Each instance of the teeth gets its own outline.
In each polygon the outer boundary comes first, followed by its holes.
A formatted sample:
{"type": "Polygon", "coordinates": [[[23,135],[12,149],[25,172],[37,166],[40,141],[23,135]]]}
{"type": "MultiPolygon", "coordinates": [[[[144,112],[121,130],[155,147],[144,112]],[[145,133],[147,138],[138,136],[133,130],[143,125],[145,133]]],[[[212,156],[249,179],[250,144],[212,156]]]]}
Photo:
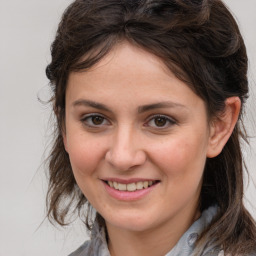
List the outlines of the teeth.
{"type": "Polygon", "coordinates": [[[130,191],[135,191],[136,189],[136,184],[134,183],[130,183],[132,184],[127,184],[127,190],[130,191]]]}
{"type": "Polygon", "coordinates": [[[115,189],[118,189],[118,183],[117,182],[113,182],[113,185],[115,189]]]}
{"type": "Polygon", "coordinates": [[[136,185],[137,190],[139,190],[143,189],[143,184],[144,186],[143,182],[137,182],[136,185]]]}
{"type": "Polygon", "coordinates": [[[128,189],[125,188],[127,188],[126,184],[124,184],[118,183],[118,188],[120,191],[124,191],[128,189]]]}
{"type": "Polygon", "coordinates": [[[142,181],[134,183],[124,184],[116,182],[108,181],[108,185],[111,187],[117,189],[115,190],[126,191],[133,191],[140,190],[146,188],[147,188],[153,185],[155,183],[152,181],[142,181]]]}
{"type": "Polygon", "coordinates": [[[149,184],[149,182],[148,181],[144,181],[143,184],[144,188],[148,188],[149,184]]]}

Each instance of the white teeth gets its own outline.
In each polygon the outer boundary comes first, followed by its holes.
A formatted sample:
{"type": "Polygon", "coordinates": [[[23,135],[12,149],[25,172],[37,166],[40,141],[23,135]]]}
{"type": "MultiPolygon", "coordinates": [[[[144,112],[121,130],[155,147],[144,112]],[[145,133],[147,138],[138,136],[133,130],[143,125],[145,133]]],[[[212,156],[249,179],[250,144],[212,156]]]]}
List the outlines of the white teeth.
{"type": "Polygon", "coordinates": [[[137,182],[136,185],[137,190],[139,190],[143,189],[143,184],[144,186],[143,182],[137,182]]]}
{"type": "Polygon", "coordinates": [[[144,188],[148,188],[149,184],[149,182],[148,181],[144,181],[143,184],[144,188]]]}
{"type": "Polygon", "coordinates": [[[134,191],[144,189],[149,187],[153,185],[154,182],[152,181],[141,181],[139,182],[126,184],[120,183],[113,181],[109,181],[107,182],[109,186],[117,190],[124,191],[134,191]]]}
{"type": "Polygon", "coordinates": [[[118,189],[121,191],[126,191],[127,189],[127,188],[126,184],[124,184],[118,183],[118,189]]]}
{"type": "Polygon", "coordinates": [[[130,191],[135,191],[136,189],[136,184],[134,183],[129,183],[131,184],[127,184],[127,190],[130,191]]]}
{"type": "Polygon", "coordinates": [[[113,182],[113,185],[115,189],[118,189],[118,183],[117,182],[113,182]]]}

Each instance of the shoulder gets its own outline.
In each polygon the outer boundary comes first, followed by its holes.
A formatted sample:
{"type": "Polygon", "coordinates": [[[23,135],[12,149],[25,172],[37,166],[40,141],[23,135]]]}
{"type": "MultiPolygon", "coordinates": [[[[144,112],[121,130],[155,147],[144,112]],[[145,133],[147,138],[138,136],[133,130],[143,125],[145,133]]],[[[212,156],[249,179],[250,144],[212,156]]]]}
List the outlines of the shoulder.
{"type": "Polygon", "coordinates": [[[71,256],[79,256],[86,255],[90,255],[89,252],[90,254],[91,241],[89,240],[87,241],[83,244],[75,251],[68,255],[71,256]]]}
{"type": "Polygon", "coordinates": [[[110,256],[106,240],[105,230],[103,227],[99,227],[99,225],[95,221],[93,229],[91,233],[91,240],[86,241],[85,243],[81,245],[78,249],[69,255],[70,256],[99,256],[97,255],[104,256],[110,256]]]}
{"type": "Polygon", "coordinates": [[[96,239],[92,239],[94,240],[89,240],[87,241],[79,247],[76,251],[72,252],[69,256],[99,256],[97,255],[106,256],[110,256],[108,249],[105,243],[102,243],[100,240],[96,239]]]}

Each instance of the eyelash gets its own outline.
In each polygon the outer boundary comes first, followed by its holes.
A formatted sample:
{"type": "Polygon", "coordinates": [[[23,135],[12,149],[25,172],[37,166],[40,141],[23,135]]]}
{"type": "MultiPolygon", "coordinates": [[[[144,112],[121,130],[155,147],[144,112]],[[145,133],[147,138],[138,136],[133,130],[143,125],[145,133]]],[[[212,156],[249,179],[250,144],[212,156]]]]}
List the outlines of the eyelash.
{"type": "Polygon", "coordinates": [[[149,123],[152,122],[150,121],[156,122],[156,119],[161,119],[165,121],[165,125],[164,123],[163,127],[155,125],[153,128],[154,129],[164,129],[171,128],[169,127],[178,123],[173,119],[165,115],[156,114],[158,115],[151,116],[148,120],[144,125],[144,126],[148,126],[150,127],[149,123]]]}
{"type": "Polygon", "coordinates": [[[90,128],[100,128],[104,125],[105,125],[107,124],[102,124],[102,123],[97,125],[98,124],[93,124],[93,120],[91,119],[95,118],[99,118],[102,119],[103,123],[106,121],[108,126],[110,123],[104,116],[100,114],[95,113],[93,114],[89,114],[82,117],[81,122],[85,125],[90,128]]]}
{"type": "MultiPolygon", "coordinates": [[[[170,128],[170,126],[177,124],[177,122],[173,119],[165,115],[158,114],[156,115],[150,116],[146,122],[143,126],[153,128],[151,129],[156,129],[158,130],[170,128]],[[157,119],[162,119],[157,121],[162,121],[166,122],[162,125],[164,126],[157,126],[155,122],[156,122],[157,119]],[[154,122],[154,125],[150,125],[150,122],[154,122]]],[[[81,118],[81,122],[85,125],[90,128],[102,128],[103,126],[111,124],[108,120],[108,119],[103,116],[103,115],[97,113],[93,113],[84,116],[81,118]],[[101,123],[97,124],[93,123],[93,118],[100,118],[101,123]]]]}

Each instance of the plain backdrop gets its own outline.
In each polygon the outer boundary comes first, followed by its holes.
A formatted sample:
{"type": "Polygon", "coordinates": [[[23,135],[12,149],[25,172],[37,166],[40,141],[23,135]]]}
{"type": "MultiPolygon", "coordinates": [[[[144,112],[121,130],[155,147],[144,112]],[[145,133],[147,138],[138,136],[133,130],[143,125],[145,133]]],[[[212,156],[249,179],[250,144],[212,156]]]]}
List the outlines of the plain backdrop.
{"type": "MultiPolygon", "coordinates": [[[[87,237],[85,229],[79,221],[66,228],[54,227],[45,219],[45,196],[47,187],[43,162],[51,134],[51,127],[49,123],[50,106],[41,104],[37,99],[38,95],[45,100],[49,97],[48,81],[45,75],[45,67],[50,61],[50,45],[53,39],[61,15],[63,11],[71,1],[67,0],[27,0],[23,1],[17,0],[0,0],[0,162],[1,166],[0,177],[0,256],[62,256],[67,255],[81,244],[87,237]]],[[[250,72],[249,77],[251,85],[251,96],[248,101],[247,114],[247,119],[251,120],[255,114],[256,48],[256,0],[225,0],[227,4],[235,15],[238,21],[247,46],[250,63],[250,72]]],[[[256,205],[256,190],[252,181],[256,182],[256,146],[255,139],[251,139],[252,147],[243,148],[252,178],[246,193],[246,203],[250,211],[256,216],[251,204],[256,205]]],[[[256,134],[253,121],[248,121],[249,131],[252,135],[256,134]]]]}

